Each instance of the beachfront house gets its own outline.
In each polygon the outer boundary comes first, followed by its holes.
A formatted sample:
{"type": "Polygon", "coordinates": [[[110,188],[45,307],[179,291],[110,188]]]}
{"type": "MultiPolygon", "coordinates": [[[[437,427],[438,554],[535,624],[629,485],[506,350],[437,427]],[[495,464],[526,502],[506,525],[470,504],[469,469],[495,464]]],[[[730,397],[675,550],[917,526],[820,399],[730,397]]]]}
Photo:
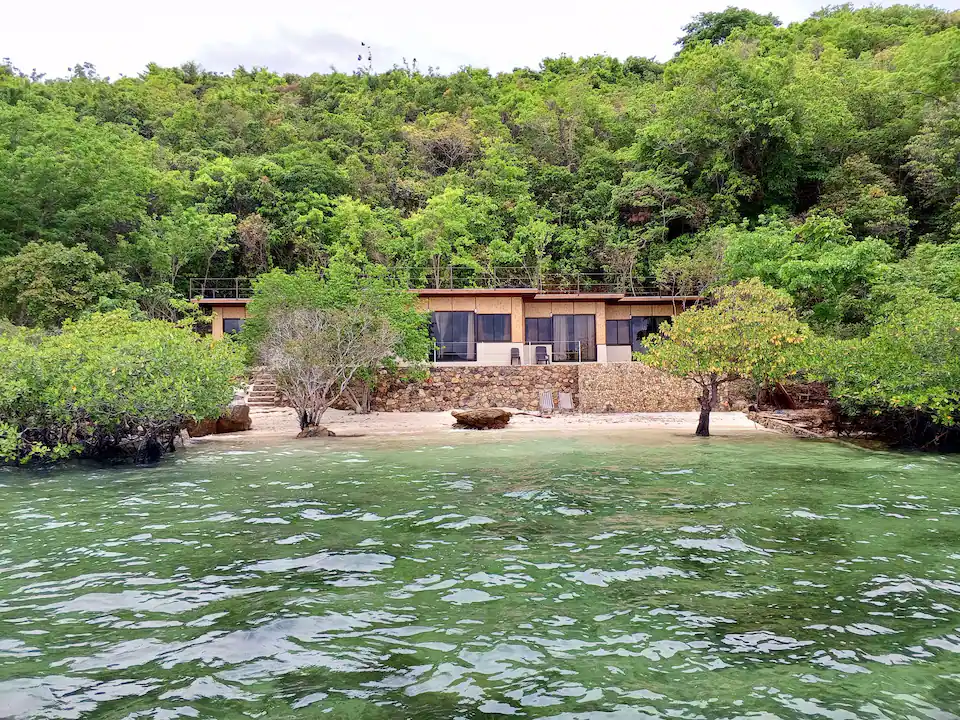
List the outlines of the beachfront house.
{"type": "MultiPolygon", "coordinates": [[[[634,352],[643,352],[645,337],[656,333],[661,323],[701,300],[700,296],[674,292],[647,278],[613,278],[600,274],[545,275],[519,268],[498,268],[484,273],[453,267],[439,272],[404,272],[403,282],[417,297],[419,308],[432,314],[431,333],[437,343],[431,361],[440,364],[483,365],[528,365],[562,363],[595,363],[630,362],[634,352]]],[[[246,307],[251,294],[249,281],[239,278],[194,279],[190,294],[212,312],[212,331],[215,337],[239,331],[247,314],[246,307]]]]}

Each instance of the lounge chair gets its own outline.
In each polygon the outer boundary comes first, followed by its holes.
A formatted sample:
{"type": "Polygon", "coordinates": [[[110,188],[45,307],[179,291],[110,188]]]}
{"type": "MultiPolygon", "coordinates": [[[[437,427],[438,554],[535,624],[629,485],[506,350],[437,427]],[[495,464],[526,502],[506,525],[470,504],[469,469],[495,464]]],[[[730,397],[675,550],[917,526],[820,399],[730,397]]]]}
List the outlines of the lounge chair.
{"type": "Polygon", "coordinates": [[[535,346],[535,361],[537,365],[549,364],[549,358],[546,346],[535,346]]]}
{"type": "Polygon", "coordinates": [[[541,415],[547,415],[552,414],[555,409],[553,398],[553,390],[540,391],[539,410],[541,415]]]}
{"type": "Polygon", "coordinates": [[[558,392],[559,410],[562,412],[574,412],[574,407],[572,393],[566,392],[558,392]]]}
{"type": "Polygon", "coordinates": [[[510,365],[521,365],[520,348],[510,348],[510,365]]]}

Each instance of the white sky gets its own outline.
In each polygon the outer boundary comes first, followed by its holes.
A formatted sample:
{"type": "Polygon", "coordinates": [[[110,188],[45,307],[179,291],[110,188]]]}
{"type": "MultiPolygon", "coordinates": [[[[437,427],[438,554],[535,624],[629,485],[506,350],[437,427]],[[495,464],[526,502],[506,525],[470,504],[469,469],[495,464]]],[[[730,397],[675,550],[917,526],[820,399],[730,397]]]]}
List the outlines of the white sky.
{"type": "MultiPolygon", "coordinates": [[[[327,72],[333,64],[339,71],[354,71],[363,40],[373,46],[374,70],[386,70],[405,57],[417,59],[422,70],[431,64],[446,74],[466,64],[502,71],[524,66],[536,68],[542,58],[563,53],[575,57],[603,53],[623,58],[632,55],[669,59],[682,26],[697,12],[723,10],[729,3],[776,14],[785,24],[802,19],[825,4],[824,0],[591,0],[486,0],[468,3],[455,0],[421,0],[414,2],[359,0],[349,3],[326,0],[168,0],[155,4],[115,0],[39,0],[38,4],[12,0],[0,25],[0,57],[9,57],[17,67],[63,77],[74,63],[90,61],[103,76],[136,75],[150,62],[174,66],[193,59],[208,69],[225,72],[241,64],[246,67],[265,66],[277,72],[327,72]]],[[[933,1],[946,9],[960,9],[960,0],[933,1]]]]}

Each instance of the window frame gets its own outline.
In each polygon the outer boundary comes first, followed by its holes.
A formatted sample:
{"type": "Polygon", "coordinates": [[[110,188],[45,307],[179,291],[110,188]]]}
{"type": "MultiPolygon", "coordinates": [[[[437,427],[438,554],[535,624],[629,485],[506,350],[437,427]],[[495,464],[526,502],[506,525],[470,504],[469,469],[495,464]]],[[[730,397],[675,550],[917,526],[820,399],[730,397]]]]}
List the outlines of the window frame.
{"type": "Polygon", "coordinates": [[[631,346],[632,342],[629,319],[608,319],[606,322],[606,345],[619,346],[631,346]],[[611,323],[614,324],[614,331],[611,335],[611,323]]]}
{"type": "Polygon", "coordinates": [[[223,317],[221,320],[221,328],[223,336],[237,334],[241,332],[246,319],[247,318],[229,318],[223,317]],[[236,323],[236,329],[228,329],[227,324],[230,323],[236,323]]]}
{"type": "Polygon", "coordinates": [[[551,316],[546,317],[529,317],[525,318],[525,340],[526,344],[536,344],[553,345],[553,321],[551,316]],[[544,328],[549,336],[549,338],[542,337],[544,328]],[[537,330],[531,334],[531,322],[537,330]]]}
{"type": "Polygon", "coordinates": [[[475,337],[477,343],[508,343],[512,342],[512,315],[509,313],[475,313],[475,320],[476,324],[475,337]],[[483,324],[485,319],[496,319],[495,324],[498,320],[503,326],[497,329],[504,331],[502,337],[494,339],[488,339],[485,335],[483,329],[483,324]]]}
{"type": "MultiPolygon", "coordinates": [[[[475,362],[477,358],[476,324],[475,311],[432,311],[429,333],[436,346],[433,355],[434,362],[475,362]],[[474,316],[464,321],[461,318],[461,329],[466,331],[466,340],[445,340],[439,337],[438,315],[448,316],[455,315],[467,315],[474,316]],[[450,349],[444,350],[443,346],[444,342],[457,346],[465,346],[463,350],[450,349]]],[[[448,327],[448,322],[443,324],[448,327]]],[[[452,322],[449,327],[452,329],[452,322]]]]}

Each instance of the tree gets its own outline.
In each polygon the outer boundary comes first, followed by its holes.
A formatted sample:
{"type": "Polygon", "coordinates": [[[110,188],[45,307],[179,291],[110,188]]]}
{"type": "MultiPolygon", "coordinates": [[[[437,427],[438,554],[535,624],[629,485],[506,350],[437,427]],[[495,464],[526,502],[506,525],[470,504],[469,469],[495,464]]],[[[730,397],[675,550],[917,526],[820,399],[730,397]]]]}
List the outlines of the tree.
{"type": "Polygon", "coordinates": [[[137,321],[128,312],[118,311],[66,322],[59,333],[46,336],[11,328],[0,337],[0,462],[24,462],[60,459],[75,455],[98,458],[129,453],[139,460],[151,459],[171,449],[186,420],[218,417],[233,397],[235,380],[243,373],[240,357],[231,342],[213,342],[183,327],[157,320],[137,321]]]}
{"type": "Polygon", "coordinates": [[[820,331],[842,336],[861,334],[868,321],[871,308],[870,291],[894,257],[894,252],[885,241],[874,238],[859,241],[852,235],[850,225],[832,214],[818,215],[809,216],[802,224],[792,225],[777,219],[767,219],[755,229],[728,228],[724,257],[725,275],[729,282],[757,277],[767,284],[787,291],[795,300],[801,318],[820,331]]]}
{"type": "Polygon", "coordinates": [[[428,320],[414,305],[414,296],[381,277],[362,273],[357,267],[336,261],[323,274],[302,270],[289,274],[281,270],[274,270],[256,279],[242,336],[253,357],[276,370],[279,389],[295,404],[303,427],[316,423],[328,407],[344,394],[348,395],[361,410],[363,406],[354,391],[374,382],[380,369],[395,369],[400,361],[414,366],[426,359],[432,346],[428,333],[428,320]]]}
{"type": "Polygon", "coordinates": [[[103,271],[104,261],[99,255],[88,250],[84,244],[69,247],[56,243],[30,243],[23,247],[18,254],[0,259],[0,316],[5,316],[17,324],[50,328],[58,326],[65,320],[75,318],[100,304],[112,301],[131,302],[134,292],[116,271],[103,271]]]}
{"type": "Polygon", "coordinates": [[[780,20],[772,14],[763,15],[747,9],[728,6],[724,11],[716,12],[702,12],[695,16],[693,20],[683,27],[684,35],[675,42],[684,49],[697,43],[706,42],[713,44],[719,44],[725,41],[735,30],[749,27],[750,25],[776,27],[780,26],[780,20]]]}
{"type": "Polygon", "coordinates": [[[883,316],[866,337],[847,340],[824,340],[812,346],[808,363],[814,374],[830,382],[833,394],[849,414],[865,416],[885,416],[897,426],[898,440],[922,439],[931,422],[935,425],[932,440],[944,430],[960,423],[960,302],[936,297],[924,291],[913,289],[904,292],[884,308],[883,316]]]}
{"type": "Polygon", "coordinates": [[[393,355],[401,334],[391,326],[387,318],[378,315],[373,307],[362,301],[347,309],[302,309],[272,315],[268,319],[270,327],[259,346],[259,357],[262,363],[276,375],[278,389],[297,411],[301,431],[316,427],[326,410],[343,395],[358,373],[381,364],[393,355]]]}
{"type": "Polygon", "coordinates": [[[648,339],[648,352],[639,358],[646,363],[680,377],[690,379],[701,388],[701,411],[696,435],[708,437],[710,413],[717,401],[719,385],[743,378],[749,378],[759,387],[784,378],[796,370],[795,347],[805,340],[807,329],[796,318],[790,297],[785,293],[766,287],[758,280],[752,279],[733,286],[722,287],[715,294],[716,304],[691,309],[679,315],[669,324],[661,327],[660,334],[648,339]]]}

